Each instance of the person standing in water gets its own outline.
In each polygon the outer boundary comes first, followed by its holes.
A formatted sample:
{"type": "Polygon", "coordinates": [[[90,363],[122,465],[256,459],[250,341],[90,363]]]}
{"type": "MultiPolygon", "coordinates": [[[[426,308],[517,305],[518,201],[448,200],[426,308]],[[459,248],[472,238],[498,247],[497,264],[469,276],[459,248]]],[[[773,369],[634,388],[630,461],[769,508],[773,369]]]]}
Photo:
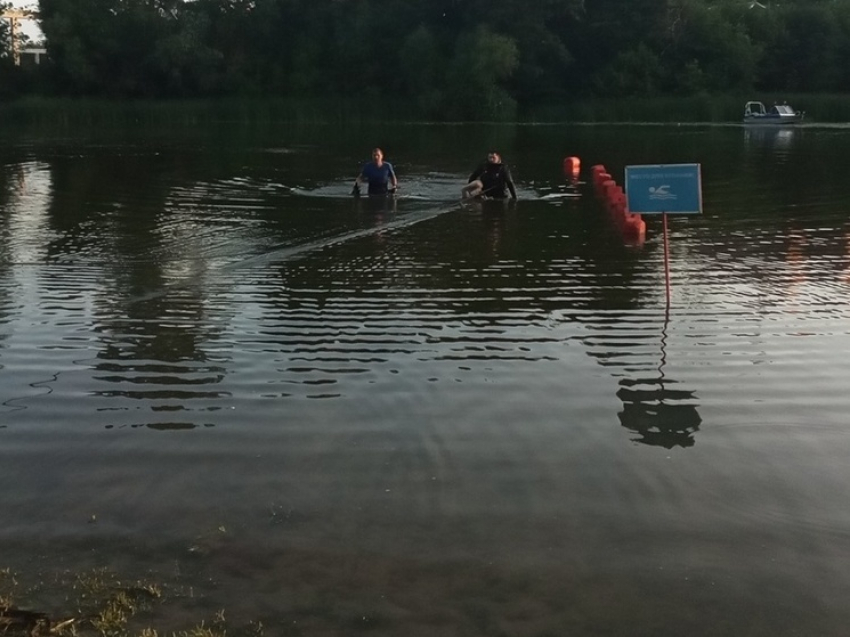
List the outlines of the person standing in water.
{"type": "Polygon", "coordinates": [[[388,192],[397,190],[398,184],[397,178],[391,163],[384,161],[384,155],[381,148],[374,148],[372,151],[372,160],[364,165],[361,172],[355,180],[353,191],[355,195],[360,195],[360,184],[365,182],[369,185],[367,191],[369,195],[386,195],[388,192]]]}
{"type": "Polygon", "coordinates": [[[466,199],[478,197],[500,199],[505,199],[510,193],[510,198],[515,200],[517,196],[515,186],[510,171],[507,166],[503,164],[501,156],[498,152],[490,151],[487,155],[486,161],[480,165],[469,177],[469,182],[462,190],[462,198],[466,199]]]}

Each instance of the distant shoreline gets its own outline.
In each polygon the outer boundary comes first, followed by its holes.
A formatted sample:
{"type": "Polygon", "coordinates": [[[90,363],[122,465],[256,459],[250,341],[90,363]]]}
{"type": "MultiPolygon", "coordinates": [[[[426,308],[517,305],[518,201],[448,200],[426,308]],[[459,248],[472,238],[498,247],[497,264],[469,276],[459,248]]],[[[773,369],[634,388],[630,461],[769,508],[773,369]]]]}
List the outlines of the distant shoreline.
{"type": "Polygon", "coordinates": [[[297,122],[303,124],[373,123],[414,124],[488,123],[532,125],[591,124],[741,126],[744,104],[749,99],[759,99],[766,103],[782,100],[807,113],[804,127],[842,125],[850,122],[850,95],[805,95],[769,95],[693,97],[665,97],[630,99],[599,98],[523,107],[514,119],[449,120],[441,121],[421,115],[409,101],[389,97],[384,100],[380,115],[374,112],[374,100],[364,98],[234,97],[169,99],[117,99],[98,97],[70,97],[29,95],[0,102],[1,128],[31,124],[87,126],[129,123],[172,124],[186,125],[207,122],[252,123],[297,122]]]}

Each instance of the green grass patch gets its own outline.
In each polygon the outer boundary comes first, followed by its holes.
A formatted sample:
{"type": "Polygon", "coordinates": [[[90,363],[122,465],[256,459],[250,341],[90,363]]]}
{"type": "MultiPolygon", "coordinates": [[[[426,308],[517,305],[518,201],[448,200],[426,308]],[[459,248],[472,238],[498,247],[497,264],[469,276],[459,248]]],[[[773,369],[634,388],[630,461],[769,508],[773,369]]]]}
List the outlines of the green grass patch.
{"type": "Polygon", "coordinates": [[[8,568],[0,571],[0,635],[7,637],[223,637],[258,637],[264,634],[264,628],[260,622],[253,622],[241,627],[228,625],[224,609],[220,610],[211,618],[198,621],[188,628],[164,632],[156,627],[159,616],[167,613],[169,599],[179,599],[181,591],[168,591],[165,587],[153,582],[124,582],[114,573],[104,568],[81,573],[57,576],[28,587],[21,584],[19,577],[8,568]],[[30,598],[44,598],[46,594],[54,604],[61,599],[63,608],[58,613],[31,607],[30,598]]]}

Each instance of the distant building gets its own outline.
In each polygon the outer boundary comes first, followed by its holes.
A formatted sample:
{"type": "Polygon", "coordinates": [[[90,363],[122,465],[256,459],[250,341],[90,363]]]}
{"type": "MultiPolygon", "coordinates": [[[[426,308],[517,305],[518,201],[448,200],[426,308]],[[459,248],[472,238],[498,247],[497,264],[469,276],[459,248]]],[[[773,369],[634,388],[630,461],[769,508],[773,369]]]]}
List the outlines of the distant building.
{"type": "Polygon", "coordinates": [[[20,65],[25,67],[38,66],[46,59],[47,53],[46,48],[39,46],[28,46],[20,49],[19,53],[20,65]]]}
{"type": "Polygon", "coordinates": [[[36,20],[39,16],[38,11],[30,9],[22,9],[7,8],[0,10],[0,19],[4,19],[9,21],[10,29],[10,40],[11,50],[14,62],[18,66],[21,62],[20,56],[21,50],[18,32],[20,28],[20,24],[21,20],[30,21],[36,20]]]}

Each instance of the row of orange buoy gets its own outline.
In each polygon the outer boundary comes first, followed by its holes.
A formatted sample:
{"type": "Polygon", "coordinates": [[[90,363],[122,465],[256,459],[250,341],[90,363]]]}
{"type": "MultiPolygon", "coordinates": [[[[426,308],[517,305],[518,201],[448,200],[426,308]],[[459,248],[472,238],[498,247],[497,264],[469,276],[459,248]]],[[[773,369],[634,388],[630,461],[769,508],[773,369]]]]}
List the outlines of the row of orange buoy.
{"type": "Polygon", "coordinates": [[[577,180],[580,174],[580,169],[581,163],[579,158],[574,156],[569,156],[564,159],[563,164],[564,176],[572,180],[577,180]]]}
{"type": "Polygon", "coordinates": [[[631,213],[628,209],[626,196],[623,190],[612,177],[603,165],[593,165],[591,169],[592,185],[597,198],[601,199],[610,214],[626,237],[642,241],[645,237],[646,225],[639,214],[631,213]]]}

